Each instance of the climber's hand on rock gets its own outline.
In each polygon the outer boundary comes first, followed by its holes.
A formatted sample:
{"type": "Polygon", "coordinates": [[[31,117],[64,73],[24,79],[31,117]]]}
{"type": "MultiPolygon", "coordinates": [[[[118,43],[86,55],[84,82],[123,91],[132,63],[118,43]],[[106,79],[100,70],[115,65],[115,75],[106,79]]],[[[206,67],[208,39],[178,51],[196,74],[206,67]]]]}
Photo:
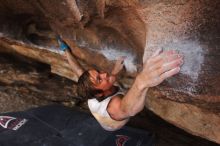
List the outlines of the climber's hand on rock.
{"type": "Polygon", "coordinates": [[[117,59],[113,69],[111,73],[112,75],[116,75],[122,70],[124,65],[124,61],[126,58],[127,57],[123,56],[121,57],[118,59],[117,59]]]}
{"type": "Polygon", "coordinates": [[[146,61],[144,63],[142,72],[138,75],[138,77],[141,83],[143,88],[153,87],[158,85],[164,81],[166,79],[176,74],[180,71],[180,68],[183,63],[183,56],[178,53],[177,51],[171,50],[166,51],[158,50],[157,50],[155,54],[152,56],[146,61]]]}

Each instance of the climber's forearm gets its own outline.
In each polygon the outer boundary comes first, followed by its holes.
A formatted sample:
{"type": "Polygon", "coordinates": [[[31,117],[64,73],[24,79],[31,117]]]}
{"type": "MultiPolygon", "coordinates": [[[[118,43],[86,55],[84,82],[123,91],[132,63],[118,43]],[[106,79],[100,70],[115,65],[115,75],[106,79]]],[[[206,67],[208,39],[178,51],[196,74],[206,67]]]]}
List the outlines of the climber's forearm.
{"type": "Polygon", "coordinates": [[[146,94],[148,90],[149,89],[145,87],[145,88],[140,87],[140,82],[139,84],[138,79],[136,79],[134,83],[130,89],[122,100],[121,105],[123,110],[128,112],[129,114],[129,116],[133,116],[137,114],[139,112],[144,108],[145,102],[146,94]]]}
{"type": "Polygon", "coordinates": [[[78,77],[80,77],[84,71],[83,69],[74,57],[69,49],[67,49],[66,51],[65,49],[65,54],[69,63],[71,68],[73,71],[74,72],[76,73],[78,77]]]}

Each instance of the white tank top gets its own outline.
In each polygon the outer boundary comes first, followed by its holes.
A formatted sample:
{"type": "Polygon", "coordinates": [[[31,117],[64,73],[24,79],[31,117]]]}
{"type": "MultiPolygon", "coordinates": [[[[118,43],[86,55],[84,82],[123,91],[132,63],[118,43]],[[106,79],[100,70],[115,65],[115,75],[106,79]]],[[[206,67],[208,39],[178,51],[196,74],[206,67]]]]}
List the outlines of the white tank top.
{"type": "Polygon", "coordinates": [[[92,113],[96,113],[103,117],[110,117],[109,113],[107,111],[107,107],[112,97],[113,97],[119,94],[123,94],[123,92],[119,92],[121,91],[117,92],[117,93],[113,95],[108,97],[100,102],[95,98],[91,99],[88,100],[87,103],[88,101],[88,106],[89,108],[92,113]]]}

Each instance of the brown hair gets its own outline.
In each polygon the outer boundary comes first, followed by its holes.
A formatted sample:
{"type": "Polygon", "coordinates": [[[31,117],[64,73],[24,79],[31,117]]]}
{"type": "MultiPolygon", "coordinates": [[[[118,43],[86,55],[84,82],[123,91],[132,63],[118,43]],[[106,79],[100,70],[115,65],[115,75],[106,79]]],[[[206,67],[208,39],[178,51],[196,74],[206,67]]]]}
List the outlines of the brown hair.
{"type": "Polygon", "coordinates": [[[101,93],[104,91],[97,89],[94,88],[94,84],[91,82],[90,78],[90,74],[88,70],[86,71],[80,76],[78,81],[77,84],[77,92],[78,96],[82,97],[82,100],[86,100],[91,98],[95,98],[97,94],[101,93]]]}

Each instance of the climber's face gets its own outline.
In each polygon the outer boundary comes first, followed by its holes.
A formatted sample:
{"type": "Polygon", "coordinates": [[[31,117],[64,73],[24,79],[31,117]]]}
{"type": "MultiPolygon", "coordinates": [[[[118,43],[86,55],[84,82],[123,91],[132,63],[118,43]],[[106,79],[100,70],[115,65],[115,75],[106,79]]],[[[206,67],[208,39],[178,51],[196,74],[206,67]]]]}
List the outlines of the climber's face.
{"type": "Polygon", "coordinates": [[[92,69],[94,70],[91,70],[89,71],[90,77],[91,82],[93,83],[95,88],[98,89],[103,90],[101,91],[106,91],[110,89],[113,85],[113,80],[111,75],[110,75],[106,72],[100,72],[96,70],[92,69]]]}

